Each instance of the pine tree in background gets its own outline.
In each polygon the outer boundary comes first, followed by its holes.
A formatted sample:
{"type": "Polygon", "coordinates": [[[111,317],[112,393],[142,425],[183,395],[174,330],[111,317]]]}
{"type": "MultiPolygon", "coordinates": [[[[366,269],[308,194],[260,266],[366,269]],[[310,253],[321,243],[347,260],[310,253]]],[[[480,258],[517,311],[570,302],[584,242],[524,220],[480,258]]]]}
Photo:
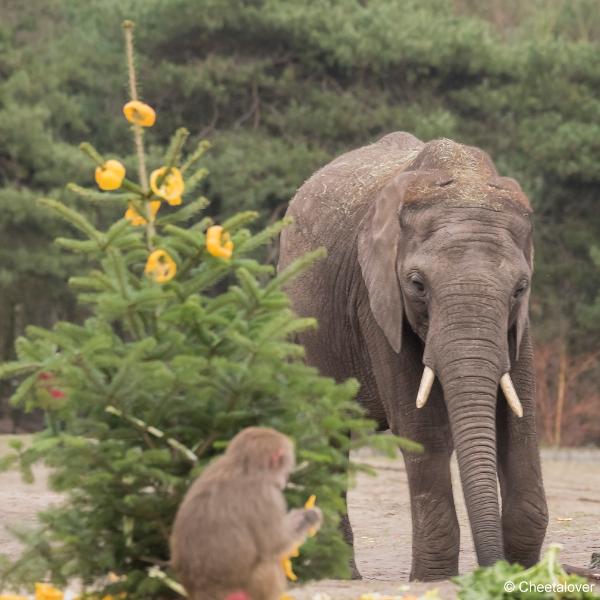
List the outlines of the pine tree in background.
{"type": "MultiPolygon", "coordinates": [[[[68,264],[48,242],[65,231],[63,223],[34,204],[41,192],[66,201],[58,190],[66,178],[82,184],[88,175],[77,147],[81,139],[92,138],[99,149],[115,151],[130,169],[135,164],[126,130],[115,120],[98,118],[119,111],[123,79],[118,21],[133,13],[141,27],[139,70],[145,81],[144,90],[161,116],[151,135],[155,144],[167,145],[171,132],[185,123],[194,143],[206,136],[215,147],[203,163],[212,172],[201,188],[211,200],[211,213],[220,219],[238,210],[257,210],[261,224],[278,219],[300,182],[335,156],[395,130],[406,130],[426,140],[445,136],[489,151],[502,174],[517,178],[535,206],[535,270],[531,324],[536,342],[584,356],[597,348],[597,330],[586,316],[596,300],[600,274],[588,252],[600,236],[597,202],[600,191],[600,61],[596,60],[600,35],[600,12],[594,9],[597,0],[488,0],[418,0],[390,1],[322,0],[300,3],[293,0],[103,0],[79,3],[68,0],[0,1],[0,297],[0,346],[3,360],[11,360],[14,341],[28,323],[49,326],[57,320],[76,317],[66,278],[82,271],[76,254],[68,264]]],[[[2,404],[10,390],[0,389],[0,431],[11,429],[2,404]]],[[[109,212],[78,204],[93,224],[109,212]]],[[[600,387],[600,360],[590,374],[592,387],[600,387]]],[[[148,151],[157,162],[161,153],[151,144],[148,151]]],[[[590,399],[587,390],[577,388],[573,394],[590,399]]],[[[588,436],[586,443],[600,443],[600,437],[588,436]]]]}
{"type": "Polygon", "coordinates": [[[26,448],[14,441],[15,454],[4,460],[5,467],[18,463],[27,478],[34,463],[42,460],[51,468],[50,487],[65,496],[65,502],[42,513],[38,529],[17,532],[25,546],[21,557],[0,563],[1,585],[20,585],[48,579],[59,585],[78,579],[90,593],[109,572],[117,576],[105,581],[103,593],[126,593],[130,599],[165,598],[175,594],[168,586],[168,535],[176,508],[190,482],[242,427],[258,424],[272,426],[296,440],[299,465],[288,500],[298,507],[313,493],[325,515],[325,528],[303,548],[294,566],[300,576],[345,575],[348,552],[336,527],[349,472],[361,467],[348,464],[349,448],[373,443],[390,450],[397,440],[372,437],[373,423],[365,419],[353,399],[357,383],[336,384],[302,363],[302,348],[290,341],[294,333],[315,325],[313,320],[294,317],[281,286],[323,254],[314,252],[275,277],[273,268],[252,258],[253,253],[279,233],[286,223],[280,221],[253,235],[247,227],[258,215],[253,212],[240,212],[218,225],[201,215],[207,204],[206,198],[189,199],[207,171],[199,165],[207,144],[183,157],[186,130],[178,129],[161,163],[148,173],[143,131],[154,124],[154,111],[138,99],[133,60],[131,23],[125,23],[131,98],[123,110],[133,126],[139,179],[135,183],[121,162],[100,155],[89,143],[81,147],[96,163],[95,179],[102,192],[70,184],[70,189],[86,201],[121,207],[126,216],[102,230],[82,213],[55,199],[42,199],[39,205],[67,222],[76,236],[57,238],[58,245],[84,260],[89,272],[70,279],[70,285],[89,315],[82,324],[60,321],[51,330],[31,325],[16,344],[17,360],[0,366],[0,377],[23,379],[11,400],[19,406],[44,408],[48,427],[26,448]]]}

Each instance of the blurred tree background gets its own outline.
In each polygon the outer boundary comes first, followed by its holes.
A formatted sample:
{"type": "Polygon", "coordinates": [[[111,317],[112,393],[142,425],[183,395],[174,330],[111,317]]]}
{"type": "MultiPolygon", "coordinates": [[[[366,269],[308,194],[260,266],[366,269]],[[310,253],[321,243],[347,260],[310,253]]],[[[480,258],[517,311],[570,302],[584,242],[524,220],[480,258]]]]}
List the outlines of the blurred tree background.
{"type": "MultiPolygon", "coordinates": [[[[49,325],[59,318],[76,319],[74,303],[65,281],[82,264],[67,258],[51,242],[65,227],[33,202],[39,195],[65,196],[59,188],[66,179],[88,183],[92,170],[76,148],[82,139],[93,139],[100,151],[130,152],[128,132],[111,116],[119,112],[126,94],[126,74],[121,58],[121,20],[132,17],[138,23],[139,73],[143,82],[142,97],[157,109],[156,141],[165,144],[171,131],[185,123],[196,139],[207,137],[215,145],[206,162],[211,172],[206,184],[215,217],[248,208],[259,210],[265,223],[281,216],[296,188],[315,170],[345,150],[368,143],[393,130],[407,130],[425,140],[443,136],[481,147],[491,154],[502,174],[518,178],[536,208],[536,272],[532,314],[537,347],[540,424],[545,443],[571,445],[600,442],[598,336],[600,332],[600,14],[596,0],[353,0],[111,0],[0,0],[0,359],[11,360],[14,340],[28,323],[49,325]]],[[[7,404],[11,385],[1,390],[0,429],[27,427],[7,404]]],[[[102,209],[86,207],[96,219],[112,218],[102,209]]]]}

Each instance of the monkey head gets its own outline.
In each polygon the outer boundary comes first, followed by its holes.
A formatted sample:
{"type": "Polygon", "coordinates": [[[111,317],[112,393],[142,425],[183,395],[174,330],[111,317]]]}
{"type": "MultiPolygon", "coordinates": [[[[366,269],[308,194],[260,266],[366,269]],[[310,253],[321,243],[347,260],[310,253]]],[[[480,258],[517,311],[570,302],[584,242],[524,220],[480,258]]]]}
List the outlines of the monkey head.
{"type": "Polygon", "coordinates": [[[250,427],[245,429],[233,438],[226,451],[227,458],[239,466],[244,474],[252,475],[261,472],[279,488],[284,489],[291,473],[295,467],[295,458],[294,445],[290,438],[271,428],[259,427],[250,427]]]}

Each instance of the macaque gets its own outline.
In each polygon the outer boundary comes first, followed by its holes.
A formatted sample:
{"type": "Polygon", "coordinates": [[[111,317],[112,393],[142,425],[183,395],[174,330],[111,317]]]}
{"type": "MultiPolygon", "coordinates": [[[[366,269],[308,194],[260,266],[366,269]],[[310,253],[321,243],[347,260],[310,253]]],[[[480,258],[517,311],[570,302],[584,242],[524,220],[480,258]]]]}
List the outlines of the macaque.
{"type": "Polygon", "coordinates": [[[293,442],[286,436],[270,428],[251,427],[245,429],[233,438],[224,454],[208,466],[189,489],[176,515],[171,538],[171,564],[191,600],[222,600],[245,595],[252,600],[277,600],[286,587],[286,581],[281,562],[282,558],[304,541],[308,533],[321,527],[322,515],[318,508],[287,510],[286,503],[282,492],[295,465],[293,442]]]}

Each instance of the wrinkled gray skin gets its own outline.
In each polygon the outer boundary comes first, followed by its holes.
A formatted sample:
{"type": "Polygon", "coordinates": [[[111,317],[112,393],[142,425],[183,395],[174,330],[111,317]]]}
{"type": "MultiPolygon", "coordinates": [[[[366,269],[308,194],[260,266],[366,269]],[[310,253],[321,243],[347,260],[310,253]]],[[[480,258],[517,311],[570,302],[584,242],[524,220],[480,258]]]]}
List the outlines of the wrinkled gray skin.
{"type": "MultiPolygon", "coordinates": [[[[355,376],[361,384],[358,400],[380,427],[424,444],[424,454],[404,453],[410,490],[413,532],[413,556],[411,579],[430,580],[445,578],[458,572],[459,530],[453,500],[449,464],[451,452],[456,449],[462,485],[479,564],[488,565],[503,558],[529,566],[537,561],[548,521],[536,434],[532,348],[527,320],[532,254],[529,202],[514,179],[499,177],[491,160],[483,151],[444,140],[422,143],[410,134],[399,132],[341,156],[313,175],[299,190],[287,210],[295,222],[281,234],[280,270],[308,251],[325,246],[329,255],[287,287],[295,309],[301,316],[315,316],[320,329],[301,335],[308,362],[339,381],[355,376]],[[509,372],[525,412],[521,419],[511,412],[499,387],[500,376],[509,372]],[[437,377],[426,406],[417,410],[415,402],[424,364],[432,368],[437,377]],[[497,483],[499,479],[502,502],[500,513],[497,483]]],[[[344,529],[347,540],[352,544],[352,532],[346,517],[344,529]]]]}

